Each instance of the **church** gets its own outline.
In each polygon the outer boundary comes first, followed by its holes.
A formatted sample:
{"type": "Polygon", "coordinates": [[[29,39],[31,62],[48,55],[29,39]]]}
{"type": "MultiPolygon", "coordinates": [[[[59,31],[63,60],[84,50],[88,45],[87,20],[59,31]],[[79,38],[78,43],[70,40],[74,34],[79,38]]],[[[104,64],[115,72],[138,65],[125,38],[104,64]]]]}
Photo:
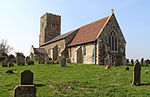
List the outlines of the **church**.
{"type": "Polygon", "coordinates": [[[108,16],[88,24],[80,27],[80,28],[71,31],[61,35],[61,16],[49,13],[44,14],[40,19],[40,24],[39,47],[45,50],[48,57],[52,58],[53,60],[57,60],[57,58],[62,57],[68,58],[73,63],[91,64],[106,65],[122,65],[126,64],[126,53],[125,55],[126,47],[126,41],[120,28],[116,18],[113,9],[111,13],[109,16],[108,16]]]}

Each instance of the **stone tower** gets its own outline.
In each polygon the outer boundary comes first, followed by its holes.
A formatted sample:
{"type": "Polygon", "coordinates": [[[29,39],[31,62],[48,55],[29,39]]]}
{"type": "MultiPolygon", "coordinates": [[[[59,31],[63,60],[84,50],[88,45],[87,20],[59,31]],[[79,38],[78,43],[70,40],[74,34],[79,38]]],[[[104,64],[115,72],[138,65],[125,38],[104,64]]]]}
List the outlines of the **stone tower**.
{"type": "Polygon", "coordinates": [[[61,16],[52,14],[51,13],[47,13],[43,15],[40,20],[40,30],[39,41],[39,45],[41,45],[46,42],[50,40],[59,35],[60,35],[61,29],[61,16]]]}

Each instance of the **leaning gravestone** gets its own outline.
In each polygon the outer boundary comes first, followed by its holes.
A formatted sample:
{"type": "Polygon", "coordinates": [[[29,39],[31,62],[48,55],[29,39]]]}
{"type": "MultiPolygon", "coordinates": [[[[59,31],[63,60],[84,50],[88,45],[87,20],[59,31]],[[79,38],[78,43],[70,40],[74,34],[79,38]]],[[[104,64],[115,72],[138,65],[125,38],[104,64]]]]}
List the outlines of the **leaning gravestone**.
{"type": "Polygon", "coordinates": [[[34,85],[19,85],[15,87],[14,97],[36,97],[36,89],[34,85]]]}
{"type": "Polygon", "coordinates": [[[7,57],[6,59],[2,61],[2,67],[7,67],[8,62],[7,57]]]}
{"type": "Polygon", "coordinates": [[[30,70],[26,70],[22,72],[21,75],[21,85],[33,85],[33,72],[30,71],[30,70]]]}
{"type": "Polygon", "coordinates": [[[135,62],[137,63],[134,65],[133,77],[133,81],[132,84],[135,85],[140,85],[140,76],[141,70],[141,66],[139,62],[135,62]]]}
{"type": "Polygon", "coordinates": [[[41,64],[45,64],[45,58],[41,56],[39,56],[38,63],[41,64]]]}
{"type": "Polygon", "coordinates": [[[66,58],[62,58],[61,61],[61,67],[66,67],[66,58]]]}
{"type": "Polygon", "coordinates": [[[25,65],[25,58],[23,57],[17,57],[17,64],[20,65],[25,65]]]}

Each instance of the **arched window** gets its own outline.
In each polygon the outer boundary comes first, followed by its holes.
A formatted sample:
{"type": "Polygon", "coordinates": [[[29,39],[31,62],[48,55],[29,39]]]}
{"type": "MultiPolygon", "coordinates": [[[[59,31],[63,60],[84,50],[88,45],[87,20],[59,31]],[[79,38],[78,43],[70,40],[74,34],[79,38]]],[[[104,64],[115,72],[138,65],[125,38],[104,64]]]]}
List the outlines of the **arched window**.
{"type": "Polygon", "coordinates": [[[117,47],[118,45],[117,41],[117,37],[115,37],[115,51],[117,51],[117,47]]]}
{"type": "Polygon", "coordinates": [[[115,33],[114,34],[114,30],[113,33],[112,31],[108,38],[108,43],[111,51],[118,51],[118,40],[115,33]]]}
{"type": "Polygon", "coordinates": [[[112,51],[114,51],[114,37],[112,35],[112,51]]]}

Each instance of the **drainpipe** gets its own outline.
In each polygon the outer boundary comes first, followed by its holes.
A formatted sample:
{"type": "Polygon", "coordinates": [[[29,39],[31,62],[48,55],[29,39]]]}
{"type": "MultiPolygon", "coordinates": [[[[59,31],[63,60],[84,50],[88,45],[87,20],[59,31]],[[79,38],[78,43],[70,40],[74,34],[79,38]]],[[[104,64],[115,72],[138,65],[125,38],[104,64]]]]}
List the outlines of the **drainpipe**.
{"type": "Polygon", "coordinates": [[[65,49],[67,47],[66,42],[66,38],[65,41],[65,49]]]}
{"type": "Polygon", "coordinates": [[[94,43],[94,61],[96,65],[96,40],[94,43]]]}

